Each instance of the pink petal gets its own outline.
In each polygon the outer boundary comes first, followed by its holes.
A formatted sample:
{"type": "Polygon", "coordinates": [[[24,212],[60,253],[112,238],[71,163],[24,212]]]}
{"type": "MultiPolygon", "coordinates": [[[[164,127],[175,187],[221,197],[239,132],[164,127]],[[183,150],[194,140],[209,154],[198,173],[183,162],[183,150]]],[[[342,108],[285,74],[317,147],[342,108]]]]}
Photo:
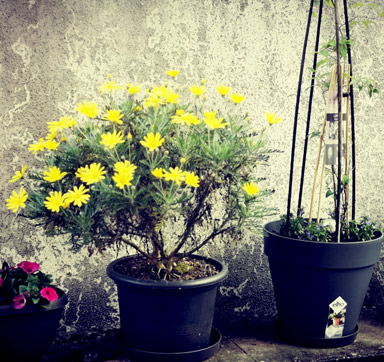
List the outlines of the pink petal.
{"type": "Polygon", "coordinates": [[[25,272],[28,274],[31,274],[40,269],[40,265],[34,262],[24,261],[16,265],[19,267],[25,272]]]}
{"type": "Polygon", "coordinates": [[[13,300],[13,308],[16,309],[22,309],[26,304],[26,300],[24,295],[22,294],[18,294],[13,300]]]}
{"type": "Polygon", "coordinates": [[[46,287],[42,289],[40,293],[42,297],[43,297],[49,301],[50,302],[54,301],[58,299],[58,295],[55,289],[51,287],[46,287]]]}

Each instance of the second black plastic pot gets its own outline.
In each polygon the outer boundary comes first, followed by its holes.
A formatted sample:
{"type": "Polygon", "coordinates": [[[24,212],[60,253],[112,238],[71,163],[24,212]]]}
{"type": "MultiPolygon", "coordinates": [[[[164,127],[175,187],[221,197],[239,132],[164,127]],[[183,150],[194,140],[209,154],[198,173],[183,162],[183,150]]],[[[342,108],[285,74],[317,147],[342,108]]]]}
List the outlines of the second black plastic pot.
{"type": "Polygon", "coordinates": [[[338,347],[352,343],[356,336],[358,329],[357,323],[374,267],[379,258],[383,238],[382,234],[373,240],[359,242],[329,243],[315,242],[295,239],[279,235],[281,225],[280,221],[268,223],[265,227],[264,248],[269,261],[270,270],[278,313],[277,327],[281,335],[292,343],[312,347],[338,347]],[[341,314],[343,318],[336,318],[337,311],[341,314]]]}
{"type": "Polygon", "coordinates": [[[226,278],[228,273],[227,267],[216,259],[194,256],[194,258],[203,259],[207,262],[212,264],[219,270],[218,274],[210,277],[189,281],[172,282],[162,281],[144,281],[124,276],[115,270],[115,265],[135,256],[130,256],[119,259],[109,264],[107,274],[117,283],[119,302],[121,330],[121,341],[127,346],[126,350],[166,353],[179,353],[188,352],[191,361],[190,354],[210,347],[215,302],[218,284],[226,278]]]}

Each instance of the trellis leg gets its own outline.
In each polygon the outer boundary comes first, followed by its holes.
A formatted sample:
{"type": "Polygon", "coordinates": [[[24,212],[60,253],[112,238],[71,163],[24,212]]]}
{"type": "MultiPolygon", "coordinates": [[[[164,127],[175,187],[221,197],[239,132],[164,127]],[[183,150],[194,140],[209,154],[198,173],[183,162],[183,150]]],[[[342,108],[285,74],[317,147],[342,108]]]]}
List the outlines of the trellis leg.
{"type": "MultiPolygon", "coordinates": [[[[348,157],[349,155],[348,150],[349,142],[348,144],[349,130],[349,103],[350,81],[350,65],[348,65],[347,76],[347,88],[346,111],[346,115],[345,138],[345,174],[348,178],[349,171],[348,166],[348,157]]],[[[345,219],[347,236],[349,239],[349,182],[345,187],[345,203],[346,207],[345,214],[345,219]]]]}
{"type": "Polygon", "coordinates": [[[302,55],[301,67],[300,71],[296,101],[295,114],[292,142],[290,169],[289,185],[288,192],[287,208],[286,231],[288,232],[290,224],[290,220],[291,200],[292,196],[293,174],[294,164],[295,150],[296,138],[298,118],[300,99],[302,80],[305,62],[305,58],[309,32],[311,19],[312,18],[313,6],[314,0],[311,0],[308,16],[307,25],[304,43],[302,55]]]}

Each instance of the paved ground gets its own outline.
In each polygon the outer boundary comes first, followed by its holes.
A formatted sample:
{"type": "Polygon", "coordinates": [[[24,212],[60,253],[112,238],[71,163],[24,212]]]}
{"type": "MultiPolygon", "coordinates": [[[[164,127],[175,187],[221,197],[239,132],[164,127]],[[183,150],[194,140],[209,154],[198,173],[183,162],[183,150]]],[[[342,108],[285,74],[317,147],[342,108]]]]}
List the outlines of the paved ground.
{"type": "MultiPolygon", "coordinates": [[[[297,347],[283,342],[276,335],[271,324],[260,326],[244,334],[223,334],[222,343],[216,355],[209,359],[208,362],[299,362],[326,362],[347,361],[351,362],[378,361],[384,361],[384,325],[373,321],[360,321],[360,331],[355,342],[349,346],[331,349],[317,349],[297,347]]],[[[123,356],[116,343],[116,331],[108,331],[102,335],[93,333],[86,337],[82,336],[73,336],[68,340],[57,340],[48,353],[40,362],[84,362],[119,361],[129,362],[130,360],[123,356]]]]}

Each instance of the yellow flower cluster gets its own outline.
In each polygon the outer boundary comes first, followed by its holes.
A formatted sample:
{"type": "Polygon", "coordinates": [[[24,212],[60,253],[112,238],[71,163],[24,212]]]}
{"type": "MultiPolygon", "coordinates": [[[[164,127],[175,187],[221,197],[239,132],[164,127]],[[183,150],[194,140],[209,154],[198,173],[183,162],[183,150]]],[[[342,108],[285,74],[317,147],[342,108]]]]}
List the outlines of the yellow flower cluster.
{"type": "MultiPolygon", "coordinates": [[[[179,94],[173,92],[168,85],[156,86],[147,91],[142,103],[138,102],[134,103],[133,95],[140,92],[140,86],[128,83],[126,89],[132,102],[132,107],[127,110],[123,107],[119,108],[114,104],[103,111],[95,103],[85,101],[77,105],[76,110],[88,118],[98,120],[94,129],[98,131],[97,142],[104,147],[104,152],[114,160],[113,173],[108,178],[108,165],[112,169],[103,158],[99,158],[100,162],[91,162],[77,169],[75,175],[78,180],[69,182],[74,187],[66,192],[64,181],[70,179],[70,175],[50,162],[41,177],[44,181],[52,183],[62,182],[56,191],[51,191],[44,201],[45,208],[53,212],[59,212],[60,208],[66,209],[72,204],[79,207],[87,203],[91,197],[88,186],[113,180],[116,187],[121,190],[139,182],[140,176],[134,181],[137,166],[119,155],[119,149],[137,149],[138,145],[132,141],[133,137],[146,149],[148,160],[156,159],[162,152],[156,152],[165,143],[164,149],[172,143],[174,135],[162,136],[163,129],[152,124],[144,136],[142,132],[135,132],[134,128],[129,128],[130,115],[142,112],[141,104],[145,107],[157,109],[161,105],[169,104],[176,105],[179,101],[179,94]],[[105,127],[101,126],[104,121],[112,122],[105,127]],[[114,128],[118,126],[123,126],[119,131],[114,128]]],[[[173,105],[172,113],[168,115],[170,123],[190,127],[202,124],[208,129],[208,141],[211,130],[229,129],[230,123],[224,121],[224,117],[217,116],[217,111],[203,111],[204,118],[200,120],[198,115],[173,105]]],[[[77,126],[77,119],[67,116],[56,122],[47,122],[49,133],[45,139],[41,138],[38,143],[29,145],[28,150],[34,154],[40,151],[49,150],[57,150],[61,144],[56,139],[58,133],[77,126]]],[[[151,174],[157,179],[172,182],[179,186],[183,184],[195,188],[200,186],[200,177],[193,172],[186,171],[178,167],[160,168],[157,161],[151,174]]],[[[26,208],[25,203],[28,197],[27,192],[21,187],[19,192],[13,191],[11,196],[7,200],[7,208],[16,213],[21,208],[26,208]]],[[[215,87],[222,97],[228,96],[236,106],[247,98],[239,93],[228,94],[232,88],[222,85],[215,87]]],[[[99,88],[101,93],[112,93],[124,88],[110,79],[99,88]]],[[[254,197],[258,195],[260,191],[259,186],[247,181],[242,187],[243,191],[249,196],[254,197]]],[[[192,85],[189,89],[197,98],[206,93],[205,79],[198,85],[192,85]]],[[[23,165],[21,170],[16,171],[10,182],[15,182],[22,179],[28,167],[23,165]]],[[[269,124],[279,123],[280,118],[275,118],[275,114],[266,113],[266,118],[269,124]]],[[[181,152],[180,163],[182,168],[190,158],[187,153],[181,152]]],[[[174,79],[180,72],[176,70],[168,70],[167,74],[174,79]]],[[[66,140],[63,133],[61,141],[66,140]]],[[[151,112],[151,110],[146,110],[142,113],[151,112]]],[[[152,165],[147,167],[152,170],[152,165]]]]}
{"type": "Polygon", "coordinates": [[[161,87],[156,86],[149,91],[147,91],[148,96],[144,99],[144,106],[149,108],[150,107],[156,108],[160,105],[167,104],[174,104],[178,103],[179,99],[179,94],[178,94],[174,92],[168,87],[164,85],[160,86],[161,87]]]}
{"type": "Polygon", "coordinates": [[[184,171],[176,167],[174,168],[170,167],[168,171],[161,168],[156,168],[152,173],[153,176],[159,179],[163,179],[166,181],[174,181],[179,187],[181,184],[181,182],[185,182],[188,186],[195,187],[195,188],[199,187],[199,181],[200,183],[199,177],[192,172],[184,171]]]}

